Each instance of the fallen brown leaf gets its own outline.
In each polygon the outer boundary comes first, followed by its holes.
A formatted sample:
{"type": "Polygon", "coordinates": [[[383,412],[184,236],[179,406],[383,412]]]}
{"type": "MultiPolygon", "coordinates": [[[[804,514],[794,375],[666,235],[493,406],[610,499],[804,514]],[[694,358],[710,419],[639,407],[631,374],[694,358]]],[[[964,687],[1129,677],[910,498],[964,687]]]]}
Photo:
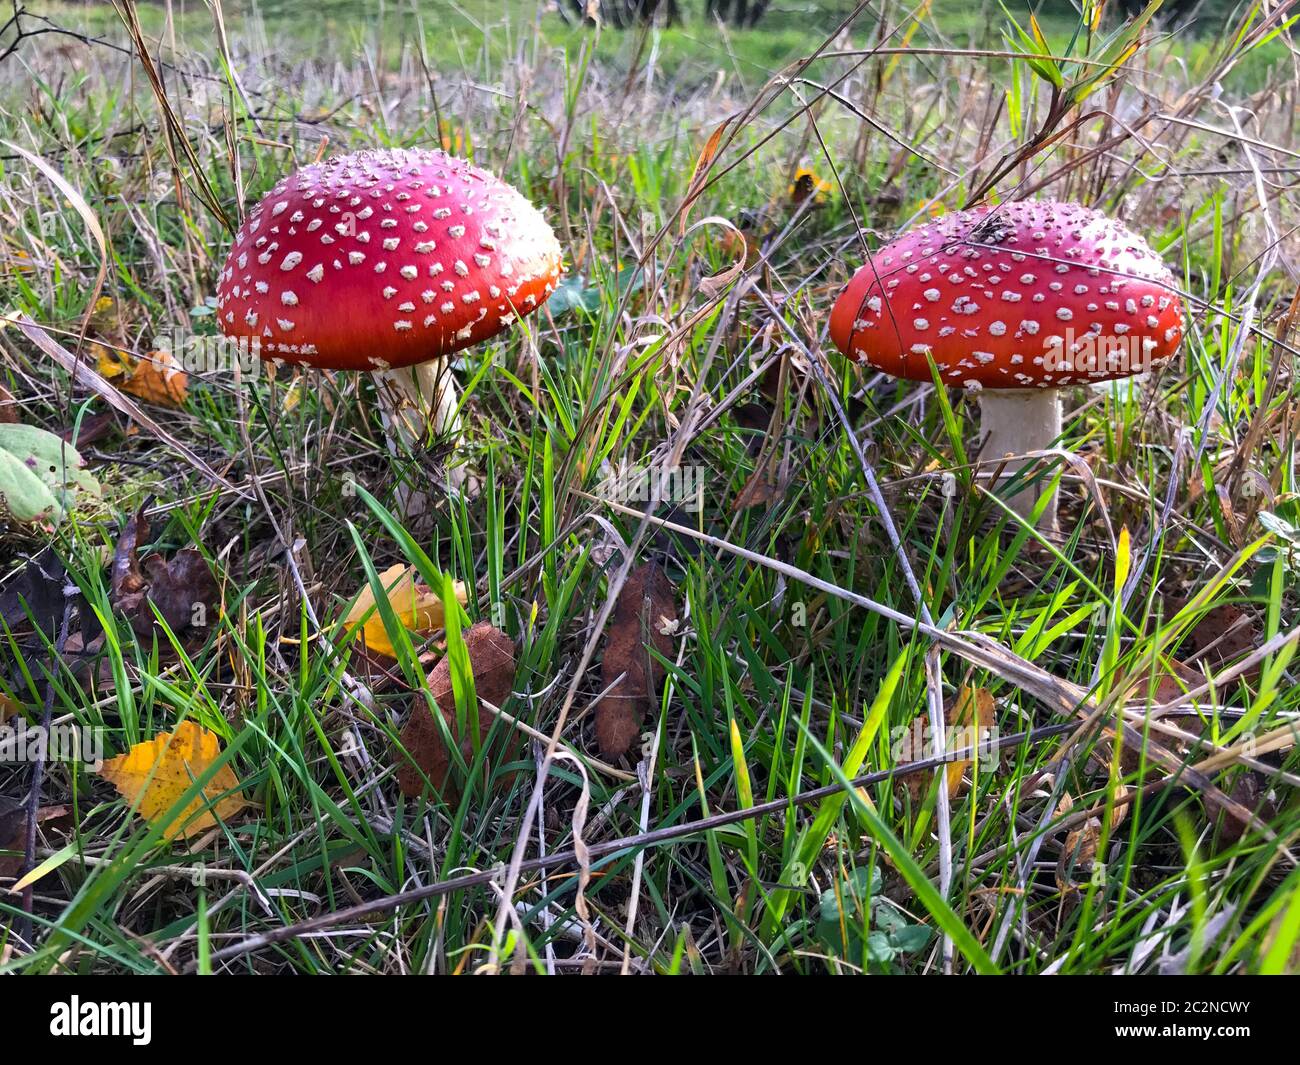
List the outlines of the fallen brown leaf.
{"type": "Polygon", "coordinates": [[[182,407],[188,394],[188,374],[176,364],[171,352],[163,350],[153,351],[137,360],[119,351],[113,351],[101,344],[94,344],[91,349],[96,359],[96,369],[106,380],[120,379],[118,386],[121,390],[153,404],[171,407],[182,407]]]}
{"type": "Polygon", "coordinates": [[[206,635],[206,630],[218,617],[220,594],[217,583],[201,554],[193,548],[181,549],[168,561],[156,553],[140,561],[138,544],[148,536],[149,527],[142,508],[126,525],[116,547],[112,566],[111,599],[113,606],[127,617],[134,631],[144,638],[160,630],[150,604],[155,606],[175,635],[206,635]]]}
{"type": "MultiPolygon", "coordinates": [[[[402,750],[396,752],[397,777],[400,791],[409,798],[419,797],[427,779],[435,793],[453,805],[461,795],[460,772],[427,700],[421,695],[400,735],[402,750]]],[[[510,698],[515,674],[514,645],[507,635],[485,622],[478,622],[463,634],[472,670],[476,696],[500,708],[510,698]]],[[[470,734],[461,737],[458,725],[450,662],[444,656],[429,674],[428,686],[450,736],[467,765],[473,763],[475,745],[470,734]]],[[[478,706],[479,745],[486,741],[495,716],[478,706]]],[[[503,752],[513,745],[514,730],[508,729],[497,733],[508,737],[499,744],[503,752]]]]}
{"type": "Polygon", "coordinates": [[[137,364],[130,376],[121,386],[122,390],[153,404],[177,408],[183,406],[188,396],[188,374],[176,364],[170,352],[160,350],[151,352],[137,364]]]}
{"type": "MultiPolygon", "coordinates": [[[[1057,862],[1055,877],[1057,888],[1065,894],[1070,894],[1091,880],[1100,843],[1104,807],[1097,807],[1084,823],[1068,833],[1057,862]]],[[[1125,786],[1118,785],[1111,828],[1111,838],[1127,816],[1129,804],[1125,801],[1129,793],[1125,786]]]]}
{"type": "Polygon", "coordinates": [[[1224,603],[1210,609],[1188,635],[1180,648],[1180,658],[1189,664],[1216,671],[1253,650],[1261,643],[1261,637],[1255,620],[1235,605],[1224,603]]]}
{"type": "Polygon", "coordinates": [[[748,479],[734,501],[732,507],[733,513],[752,507],[779,501],[785,495],[785,489],[773,471],[760,467],[748,479]]]}
{"type": "MultiPolygon", "coordinates": [[[[28,819],[25,805],[15,800],[0,796],[0,879],[16,879],[21,875],[25,854],[28,819]]],[[[38,825],[45,825],[66,831],[71,827],[70,810],[66,805],[39,807],[36,818],[38,825]]]]}
{"type": "MultiPolygon", "coordinates": [[[[986,688],[963,685],[945,707],[946,741],[947,749],[954,750],[980,745],[983,730],[992,729],[996,723],[996,706],[991,694],[986,688]]],[[[946,770],[950,798],[957,798],[964,790],[964,774],[972,763],[967,758],[948,762],[946,770]]],[[[903,778],[914,804],[922,801],[934,777],[928,773],[912,773],[903,778]]],[[[912,753],[907,762],[933,754],[924,750],[912,753]]]]}
{"type": "Polygon", "coordinates": [[[608,633],[602,668],[602,686],[607,692],[597,705],[595,713],[595,729],[598,746],[604,758],[614,759],[625,755],[636,739],[646,712],[657,709],[660,688],[665,672],[661,663],[650,654],[651,647],[665,658],[671,655],[678,617],[671,581],[655,563],[645,563],[630,573],[618,597],[608,633]],[[621,675],[623,679],[612,687],[621,675]]]}
{"type": "MultiPolygon", "coordinates": [[[[1246,770],[1239,775],[1230,792],[1231,798],[1266,822],[1272,821],[1278,811],[1277,798],[1269,787],[1267,778],[1262,774],[1252,770],[1246,770]]],[[[1247,823],[1226,813],[1220,815],[1216,850],[1228,849],[1241,841],[1248,827],[1247,823]]]]}
{"type": "Polygon", "coordinates": [[[86,448],[111,434],[116,427],[116,418],[112,410],[84,417],[76,428],[76,438],[73,440],[73,427],[58,434],[62,439],[78,448],[86,448]]]}

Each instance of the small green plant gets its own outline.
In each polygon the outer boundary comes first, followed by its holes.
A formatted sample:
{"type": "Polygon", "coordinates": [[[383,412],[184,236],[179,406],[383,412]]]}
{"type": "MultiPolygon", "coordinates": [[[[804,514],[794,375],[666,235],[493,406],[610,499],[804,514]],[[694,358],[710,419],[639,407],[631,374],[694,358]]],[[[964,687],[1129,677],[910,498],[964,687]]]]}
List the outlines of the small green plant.
{"type": "Polygon", "coordinates": [[[2,424],[0,428],[0,506],[17,521],[57,523],[71,507],[74,495],[79,490],[98,497],[99,487],[93,476],[83,470],[84,463],[78,452],[59,437],[38,427],[20,424],[2,424]]]}
{"type": "Polygon", "coordinates": [[[875,866],[854,867],[844,879],[821,894],[816,936],[827,949],[848,961],[861,964],[872,971],[894,973],[898,971],[894,963],[900,956],[923,950],[930,940],[933,930],[928,925],[912,923],[882,895],[883,877],[875,866]]]}

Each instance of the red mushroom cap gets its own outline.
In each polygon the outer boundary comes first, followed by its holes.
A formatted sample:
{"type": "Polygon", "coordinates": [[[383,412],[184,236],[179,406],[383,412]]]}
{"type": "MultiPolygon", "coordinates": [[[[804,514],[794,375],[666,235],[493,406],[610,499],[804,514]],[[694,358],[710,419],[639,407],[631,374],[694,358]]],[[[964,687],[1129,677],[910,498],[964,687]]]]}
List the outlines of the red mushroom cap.
{"type": "Polygon", "coordinates": [[[1048,201],[1026,201],[968,210],[919,226],[878,250],[850,281],[831,313],[830,336],[841,352],[893,376],[930,381],[929,356],[945,382],[972,388],[1038,388],[1125,377],[1148,370],[1177,352],[1186,324],[1183,303],[1168,269],[1146,242],[1121,224],[1081,205],[1048,201]]]}
{"type": "Polygon", "coordinates": [[[259,341],[261,356],[333,369],[376,370],[425,362],[489,338],[543,304],[562,272],[560,247],[542,215],[514,188],[482,170],[437,150],[396,149],[360,152],[304,167],[284,179],[248,213],[222,271],[218,292],[218,319],[225,335],[259,341]]]}

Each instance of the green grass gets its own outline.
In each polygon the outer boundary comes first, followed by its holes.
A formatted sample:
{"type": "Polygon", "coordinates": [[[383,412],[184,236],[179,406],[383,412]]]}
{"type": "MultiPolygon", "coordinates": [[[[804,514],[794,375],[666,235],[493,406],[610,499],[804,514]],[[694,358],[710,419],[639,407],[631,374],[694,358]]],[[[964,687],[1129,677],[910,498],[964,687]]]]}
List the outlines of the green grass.
{"type": "MultiPolygon", "coordinates": [[[[574,864],[524,872],[499,944],[499,896],[479,881],[446,893],[435,885],[510,861],[536,774],[534,750],[472,776],[458,804],[401,798],[389,767],[404,715],[422,695],[421,647],[393,628],[399,657],[380,684],[339,624],[353,595],[395,561],[470,585],[467,619],[499,622],[515,642],[519,669],[507,712],[547,736],[573,695],[563,742],[584,759],[553,764],[539,822],[548,855],[572,848],[580,794],[589,788],[584,843],[599,850],[585,897],[598,966],[672,972],[942,972],[946,936],[957,972],[1147,973],[1183,951],[1189,973],[1295,971],[1300,877],[1288,852],[1300,830],[1290,732],[1300,704],[1292,658],[1296,620],[1296,332],[1274,341],[1295,284],[1266,252],[1276,231],[1294,259],[1296,83],[1282,39],[1242,52],[1215,105],[1208,84],[1233,37],[1154,39],[1090,103],[1134,123],[1146,102],[1196,125],[1158,121],[1070,169],[1118,126],[1098,116],[997,185],[1006,196],[1022,181],[1120,213],[1164,254],[1194,302],[1193,329],[1178,363],[1149,380],[1068,394],[1064,446],[1085,458],[1101,500],[1076,478],[1064,483],[1061,538],[1043,539],[973,484],[976,405],[960,394],[865,376],[835,355],[824,328],[834,296],[860,259],[859,222],[873,244],[940,204],[960,208],[972,174],[1035,132],[1047,95],[1024,61],[955,54],[823,58],[732,130],[688,219],[759,217],[768,259],[713,298],[701,283],[735,258],[717,221],[681,236],[680,211],[708,134],[754,101],[771,72],[817,50],[835,19],[777,12],[769,29],[723,34],[698,23],[648,34],[588,33],[514,1],[451,7],[419,26],[400,4],[367,21],[353,4],[316,4],[311,29],[285,35],[282,11],[227,13],[233,62],[256,119],[223,77],[208,14],[185,9],[173,51],[157,6],[141,11],[146,33],[162,33],[168,97],[197,161],[172,164],[158,106],[134,57],[51,35],[32,38],[0,66],[0,136],[42,157],[76,188],[108,237],[107,308],[92,315],[90,338],[139,350],[173,326],[211,333],[210,297],[230,239],[198,194],[203,180],[224,212],[239,213],[232,142],[247,204],[321,148],[453,143],[548,207],[583,303],[463,353],[464,438],[391,457],[368,381],[307,373],[289,405],[291,377],[196,376],[184,409],[149,412],[239,488],[219,491],[149,432],[113,435],[87,449],[105,497],[51,534],[0,524],[1,577],[49,542],[107,632],[98,687],[25,625],[2,637],[0,683],[34,721],[52,684],[54,715],[103,730],[110,756],[189,717],[221,735],[228,761],[258,805],[188,851],[131,815],[109,786],[78,767],[51,766],[42,802],[73,807],[67,833],[45,832],[28,942],[15,897],[0,895],[0,972],[464,972],[498,964],[575,971],[585,958],[574,864]],[[681,618],[658,720],[649,720],[648,798],[633,762],[600,764],[587,711],[602,688],[598,666],[578,672],[626,550],[671,575],[681,618]],[[204,641],[141,641],[112,605],[106,559],[125,519],[150,498],[157,549],[198,545],[222,579],[224,610],[204,641]],[[1253,666],[1196,698],[1202,740],[1161,761],[1142,711],[1182,638],[1209,609],[1231,602],[1252,620],[1253,666]],[[1027,736],[971,768],[945,820],[934,773],[842,791],[848,779],[895,768],[904,731],[964,685],[989,690],[1001,734],[1027,736]],[[611,506],[598,489],[609,468],[660,461],[673,445],[705,473],[701,510],[611,506]],[[875,473],[942,644],[913,629],[922,615],[828,392],[808,368],[819,354],[875,473]],[[474,497],[441,496],[424,520],[401,519],[399,486],[433,484],[450,460],[478,471],[474,497]],[[1095,728],[1068,749],[1059,727],[1096,710],[1110,726],[1123,706],[1140,749],[1122,761],[1095,728]],[[243,939],[358,906],[376,908],[320,937],[294,937],[226,957],[243,939]],[[1252,784],[1274,795],[1261,826],[1231,837],[1215,802],[1252,784]],[[1104,862],[1065,889],[1056,879],[1089,811],[1104,862]],[[772,459],[784,488],[770,504],[735,510],[736,495],[772,459]],[[815,208],[795,208],[786,189],[800,166],[834,186],[815,208]],[[1251,106],[1250,154],[1233,137],[1224,102],[1251,106]],[[836,82],[841,96],[893,133],[883,134],[816,88],[836,82]],[[708,819],[652,846],[619,841],[708,819]],[[1186,771],[1219,749],[1232,751],[1198,778],[1186,771]],[[1240,743],[1277,739],[1253,757],[1240,743]]],[[[71,349],[93,294],[100,251],[75,209],[36,168],[2,148],[3,306],[47,325],[71,349]]],[[[0,377],[30,423],[59,431],[102,409],[11,326],[0,331],[0,377]]],[[[960,49],[999,41],[1003,15],[942,9],[908,40],[912,48],[960,49]]],[[[44,10],[131,46],[111,10],[55,6],[44,10]]],[[[30,767],[0,763],[0,795],[25,798],[30,767]]],[[[1075,29],[1058,13],[1046,32],[1062,48],[1075,29]]],[[[870,20],[831,50],[869,47],[870,20]]]]}

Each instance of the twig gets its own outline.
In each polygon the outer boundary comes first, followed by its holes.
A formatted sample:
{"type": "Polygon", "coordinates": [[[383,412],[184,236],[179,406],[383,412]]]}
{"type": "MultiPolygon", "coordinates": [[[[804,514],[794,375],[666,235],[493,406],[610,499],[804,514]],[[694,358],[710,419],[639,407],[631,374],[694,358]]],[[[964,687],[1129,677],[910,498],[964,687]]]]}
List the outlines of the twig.
{"type": "MultiPolygon", "coordinates": [[[[61,622],[46,681],[41,727],[43,736],[37,747],[37,756],[34,764],[28,800],[24,858],[21,875],[26,876],[34,867],[36,850],[39,804],[47,757],[55,694],[55,679],[65,649],[75,596],[79,593],[75,585],[69,585],[65,575],[64,592],[64,605],[61,622]]],[[[19,927],[18,938],[24,942],[30,942],[34,884],[28,884],[22,892],[22,907],[24,914],[19,927]]]]}
{"type": "MultiPolygon", "coordinates": [[[[311,934],[339,924],[362,919],[434,897],[493,883],[502,870],[499,864],[493,869],[467,874],[325,914],[250,937],[211,954],[212,962],[226,961],[276,943],[311,934]]],[[[846,790],[837,782],[792,796],[588,846],[587,858],[593,862],[631,850],[672,842],[693,834],[773,814],[786,813],[791,807],[810,805],[846,790]]],[[[982,753],[969,747],[857,777],[850,782],[851,790],[866,787],[910,774],[931,771],[952,761],[968,760],[982,753]]],[[[1075,727],[1073,723],[1060,723],[1001,737],[984,747],[984,754],[1025,743],[1036,743],[1066,733],[1075,727]]],[[[571,865],[579,860],[573,848],[521,862],[516,873],[530,873],[560,865],[571,865]]],[[[186,970],[193,971],[197,963],[191,963],[186,970]]]]}

